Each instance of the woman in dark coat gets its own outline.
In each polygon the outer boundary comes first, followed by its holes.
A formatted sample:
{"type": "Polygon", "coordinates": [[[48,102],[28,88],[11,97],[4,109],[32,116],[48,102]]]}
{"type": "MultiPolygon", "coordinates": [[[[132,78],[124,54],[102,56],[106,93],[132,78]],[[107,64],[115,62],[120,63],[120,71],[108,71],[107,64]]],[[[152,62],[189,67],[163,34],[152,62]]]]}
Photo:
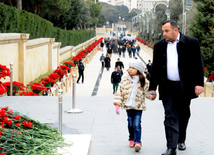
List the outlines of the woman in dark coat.
{"type": "Polygon", "coordinates": [[[105,66],[107,69],[108,72],[110,67],[110,62],[111,60],[109,56],[107,55],[105,59],[105,66]]]}

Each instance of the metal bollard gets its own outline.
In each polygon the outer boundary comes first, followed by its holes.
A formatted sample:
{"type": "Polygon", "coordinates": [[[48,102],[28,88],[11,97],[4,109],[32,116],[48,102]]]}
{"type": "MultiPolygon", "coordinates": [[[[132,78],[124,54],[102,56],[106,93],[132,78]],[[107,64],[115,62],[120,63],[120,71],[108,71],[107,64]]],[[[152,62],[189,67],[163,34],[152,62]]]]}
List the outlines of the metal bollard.
{"type": "Polygon", "coordinates": [[[8,64],[10,65],[10,95],[13,96],[13,63],[8,64]]]}
{"type": "Polygon", "coordinates": [[[60,89],[58,91],[58,96],[59,110],[59,114],[58,121],[59,125],[58,126],[58,131],[59,129],[62,133],[62,97],[63,91],[64,90],[60,89]]]}
{"type": "Polygon", "coordinates": [[[72,87],[72,93],[71,91],[72,95],[71,93],[72,97],[72,101],[71,106],[72,108],[71,109],[67,111],[67,113],[76,114],[84,112],[82,111],[84,110],[77,109],[75,108],[76,96],[76,76],[74,73],[72,76],[73,80],[72,87]]]}

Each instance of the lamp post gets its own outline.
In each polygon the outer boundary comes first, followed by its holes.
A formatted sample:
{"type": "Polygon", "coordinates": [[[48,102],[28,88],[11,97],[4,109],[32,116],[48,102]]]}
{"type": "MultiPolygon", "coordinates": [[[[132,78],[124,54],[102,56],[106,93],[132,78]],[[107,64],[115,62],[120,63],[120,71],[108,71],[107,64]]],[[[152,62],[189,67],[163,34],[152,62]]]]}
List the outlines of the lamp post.
{"type": "Polygon", "coordinates": [[[185,36],[186,34],[186,16],[185,7],[186,5],[186,10],[190,11],[193,7],[192,2],[191,4],[191,0],[188,0],[185,6],[184,5],[184,0],[183,1],[183,19],[182,32],[185,36]]]}
{"type": "Polygon", "coordinates": [[[170,10],[168,6],[165,12],[165,13],[167,16],[167,20],[171,19],[170,18],[171,11],[170,10]]]}
{"type": "Polygon", "coordinates": [[[107,26],[109,23],[109,21],[107,21],[106,24],[106,34],[107,32],[107,26]]]}

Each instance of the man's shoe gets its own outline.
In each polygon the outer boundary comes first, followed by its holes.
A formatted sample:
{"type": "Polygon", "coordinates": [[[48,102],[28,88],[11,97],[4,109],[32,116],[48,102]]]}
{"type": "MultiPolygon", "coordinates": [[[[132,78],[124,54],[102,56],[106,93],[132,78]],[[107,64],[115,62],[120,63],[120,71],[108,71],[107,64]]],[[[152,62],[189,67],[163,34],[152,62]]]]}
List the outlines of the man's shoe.
{"type": "Polygon", "coordinates": [[[168,148],[165,153],[161,154],[164,155],[176,155],[176,149],[170,148],[168,148]]]}
{"type": "Polygon", "coordinates": [[[141,149],[141,144],[140,143],[136,143],[134,147],[135,148],[135,152],[139,152],[141,149]]]}
{"type": "Polygon", "coordinates": [[[185,143],[178,143],[178,149],[181,150],[186,150],[186,146],[185,143]]]}

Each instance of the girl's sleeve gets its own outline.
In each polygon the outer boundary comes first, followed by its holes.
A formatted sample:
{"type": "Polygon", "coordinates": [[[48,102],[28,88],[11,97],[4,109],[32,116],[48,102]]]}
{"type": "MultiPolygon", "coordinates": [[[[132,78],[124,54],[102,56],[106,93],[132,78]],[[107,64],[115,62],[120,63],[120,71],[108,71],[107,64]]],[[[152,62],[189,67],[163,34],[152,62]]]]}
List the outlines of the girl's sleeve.
{"type": "Polygon", "coordinates": [[[123,101],[123,97],[122,93],[124,89],[123,86],[123,82],[122,80],[119,84],[119,86],[114,98],[113,104],[116,105],[116,104],[121,105],[121,104],[123,101]]]}

